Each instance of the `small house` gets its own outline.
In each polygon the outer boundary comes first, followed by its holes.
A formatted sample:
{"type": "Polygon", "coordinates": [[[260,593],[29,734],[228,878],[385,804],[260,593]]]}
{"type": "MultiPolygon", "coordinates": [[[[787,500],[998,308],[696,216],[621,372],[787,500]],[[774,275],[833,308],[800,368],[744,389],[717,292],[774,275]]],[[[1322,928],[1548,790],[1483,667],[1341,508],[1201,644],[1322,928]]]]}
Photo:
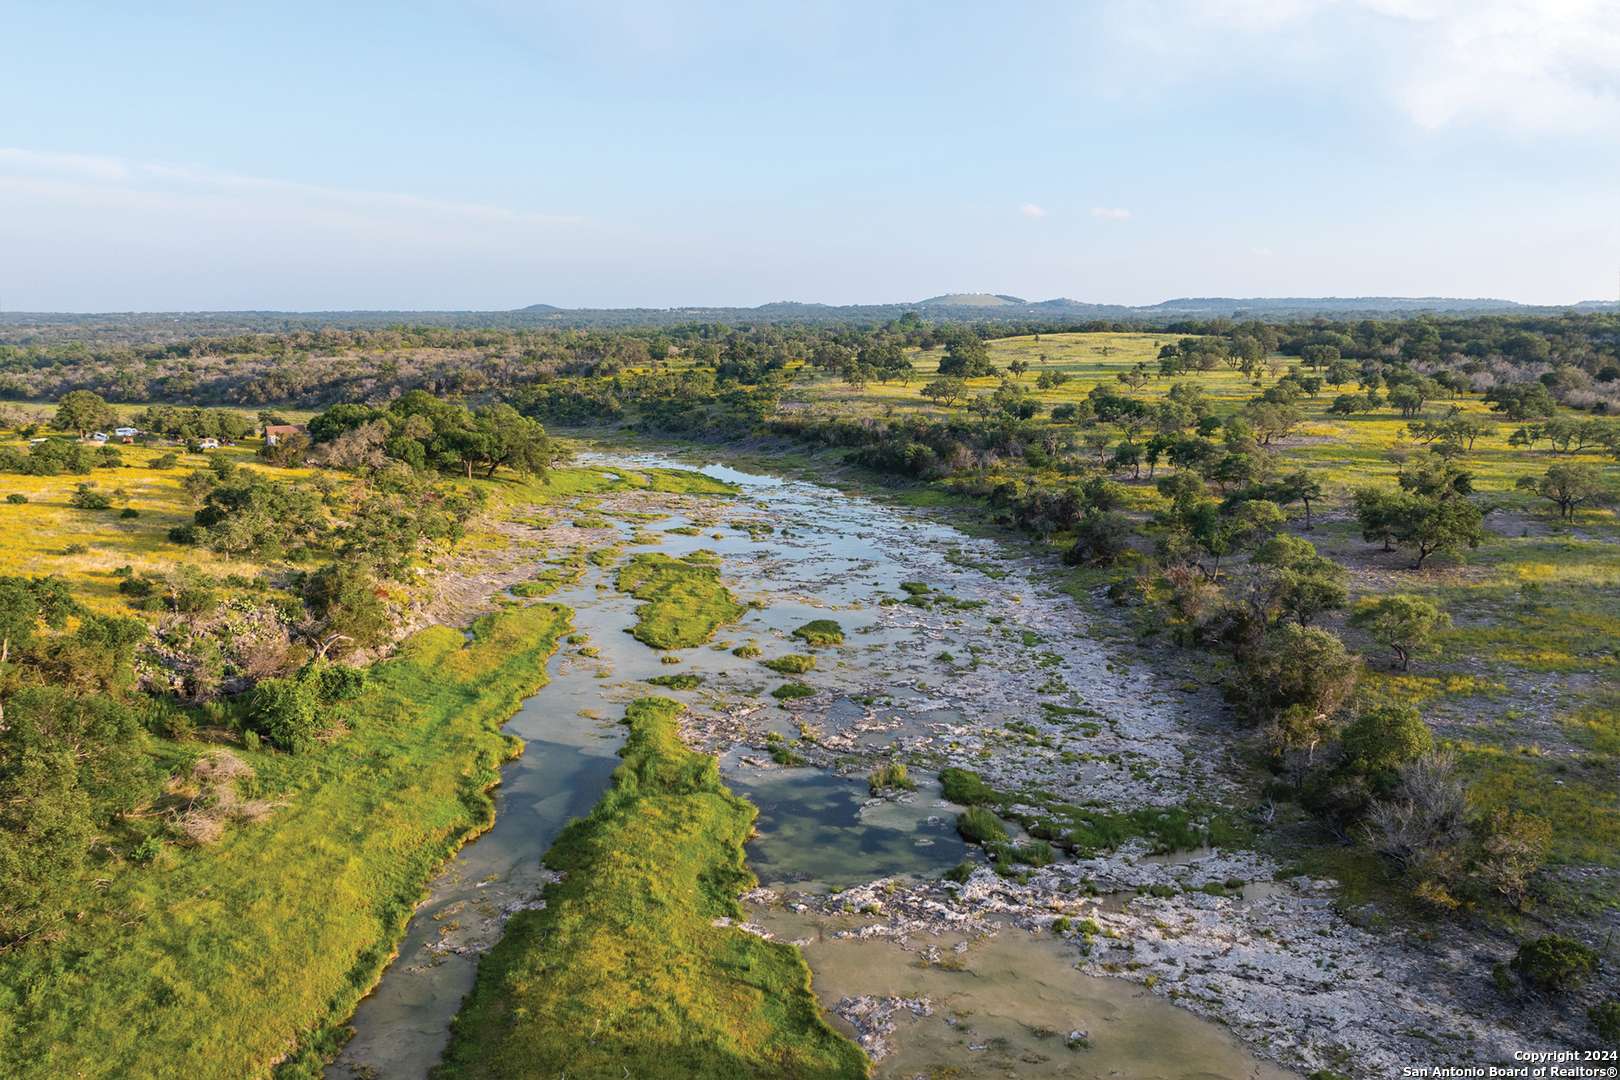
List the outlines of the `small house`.
{"type": "Polygon", "coordinates": [[[264,426],[263,436],[266,445],[275,445],[288,436],[299,434],[304,434],[306,429],[303,425],[287,424],[273,424],[264,426]]]}

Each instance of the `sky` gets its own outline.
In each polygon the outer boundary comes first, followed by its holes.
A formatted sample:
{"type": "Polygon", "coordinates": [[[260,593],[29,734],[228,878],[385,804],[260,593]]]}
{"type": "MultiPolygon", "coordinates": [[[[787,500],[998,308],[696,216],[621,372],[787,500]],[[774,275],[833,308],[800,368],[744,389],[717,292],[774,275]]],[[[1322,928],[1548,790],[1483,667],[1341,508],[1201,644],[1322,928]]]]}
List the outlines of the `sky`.
{"type": "Polygon", "coordinates": [[[347,3],[0,3],[0,308],[6,311],[504,309],[535,303],[592,307],[904,302],[951,291],[1138,304],[1179,296],[1492,296],[1544,304],[1615,298],[1620,282],[1620,0],[1092,0],[737,2],[614,0],[347,3]]]}

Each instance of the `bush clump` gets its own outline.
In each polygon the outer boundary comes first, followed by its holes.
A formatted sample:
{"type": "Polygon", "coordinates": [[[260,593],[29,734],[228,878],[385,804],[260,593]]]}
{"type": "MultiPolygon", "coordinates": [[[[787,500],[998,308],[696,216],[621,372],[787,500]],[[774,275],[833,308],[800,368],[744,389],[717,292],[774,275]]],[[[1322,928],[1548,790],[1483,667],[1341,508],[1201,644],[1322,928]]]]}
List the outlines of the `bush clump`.
{"type": "Polygon", "coordinates": [[[872,795],[878,795],[887,790],[916,790],[917,784],[910,776],[906,765],[902,762],[889,762],[874,770],[869,777],[869,789],[872,795]]]}
{"type": "Polygon", "coordinates": [[[1539,989],[1560,992],[1576,988],[1597,970],[1598,953],[1574,939],[1555,934],[1549,934],[1521,945],[1511,964],[1514,971],[1526,982],[1539,989]]]}
{"type": "Polygon", "coordinates": [[[961,836],[970,842],[984,844],[1007,840],[1008,835],[1006,828],[1000,820],[990,811],[980,806],[969,806],[957,819],[957,829],[961,836]]]}
{"type": "Polygon", "coordinates": [[[991,804],[997,801],[996,793],[987,785],[979,775],[969,770],[955,767],[947,767],[940,772],[939,777],[942,785],[944,797],[951,802],[966,806],[973,806],[991,804]]]}
{"type": "Polygon", "coordinates": [[[771,691],[771,696],[780,701],[784,701],[804,698],[814,696],[815,689],[801,682],[788,682],[777,687],[771,691]]]}
{"type": "Polygon", "coordinates": [[[831,619],[817,619],[806,623],[793,631],[792,636],[804,641],[809,645],[821,647],[841,645],[845,638],[840,624],[831,619]]]}
{"type": "Polygon", "coordinates": [[[1609,1045],[1620,1045],[1620,999],[1610,999],[1590,1008],[1587,1014],[1600,1040],[1609,1045]]]}

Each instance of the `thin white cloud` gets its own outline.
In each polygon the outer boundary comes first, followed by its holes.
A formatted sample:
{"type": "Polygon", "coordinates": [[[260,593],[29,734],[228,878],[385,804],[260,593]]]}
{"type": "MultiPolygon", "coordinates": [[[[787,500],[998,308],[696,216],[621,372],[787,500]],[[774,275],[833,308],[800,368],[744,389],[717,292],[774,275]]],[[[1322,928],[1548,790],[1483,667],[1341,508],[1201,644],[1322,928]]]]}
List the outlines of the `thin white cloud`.
{"type": "Polygon", "coordinates": [[[243,175],[192,166],[0,146],[0,183],[16,188],[43,188],[93,199],[98,189],[110,203],[144,198],[180,205],[188,200],[217,209],[224,202],[274,212],[277,206],[306,210],[312,218],[329,219],[333,211],[345,211],[359,218],[398,215],[437,220],[540,226],[578,222],[576,217],[528,212],[494,205],[427,198],[405,193],[362,190],[243,175]]]}
{"type": "Polygon", "coordinates": [[[608,235],[601,223],[482,203],[282,180],[154,161],[0,147],[0,249],[14,256],[0,268],[9,308],[114,310],[213,307],[456,306],[452,298],[485,307],[484,298],[504,294],[526,304],[524,281],[541,274],[554,283],[601,251],[608,235]]]}
{"type": "Polygon", "coordinates": [[[1021,205],[1019,213],[1028,218],[1035,219],[1043,218],[1048,216],[1048,211],[1043,207],[1037,204],[1031,202],[1027,202],[1021,205]]]}
{"type": "Polygon", "coordinates": [[[1466,125],[1518,134],[1591,135],[1620,131],[1620,7],[1615,0],[1204,0],[1114,0],[1083,27],[1089,38],[1107,42],[1094,76],[1108,93],[1118,96],[1163,93],[1167,84],[1183,89],[1217,80],[1298,87],[1382,102],[1420,131],[1466,125]],[[1134,78],[1150,57],[1158,86],[1134,78]]]}
{"type": "Polygon", "coordinates": [[[1391,86],[1395,100],[1416,124],[1429,130],[1463,122],[1479,122],[1527,131],[1581,133],[1620,127],[1620,12],[1610,0],[1362,0],[1362,5],[1398,23],[1415,45],[1391,86]]]}
{"type": "Polygon", "coordinates": [[[1132,212],[1126,208],[1108,207],[1093,207],[1090,212],[1093,217],[1101,221],[1118,222],[1129,220],[1132,216],[1132,212]]]}

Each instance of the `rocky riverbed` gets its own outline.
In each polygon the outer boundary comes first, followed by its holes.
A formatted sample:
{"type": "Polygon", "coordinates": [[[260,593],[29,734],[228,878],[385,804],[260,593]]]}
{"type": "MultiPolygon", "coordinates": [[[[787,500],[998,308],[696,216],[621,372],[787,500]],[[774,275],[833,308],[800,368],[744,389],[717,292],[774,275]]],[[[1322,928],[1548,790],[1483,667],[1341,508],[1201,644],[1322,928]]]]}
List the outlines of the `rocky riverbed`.
{"type": "MultiPolygon", "coordinates": [[[[735,496],[685,495],[637,488],[594,496],[574,507],[529,508],[504,528],[511,542],[481,579],[506,587],[590,552],[605,552],[565,595],[593,639],[573,660],[592,675],[569,704],[609,715],[614,705],[649,691],[650,672],[694,674],[690,689],[657,689],[688,704],[682,732],[693,746],[718,754],[728,782],[763,808],[752,858],[763,887],[748,897],[754,931],[803,942],[828,1012],[870,1052],[883,1075],[973,1074],[976,1061],[1028,1075],[1085,1075],[1121,1054],[1155,1054],[1154,1031],[1193,1013],[1224,1024],[1250,1052],[1304,1074],[1323,1069],[1356,1077],[1395,1076],[1404,1065],[1475,1064],[1576,1041],[1545,1006],[1509,1007],[1491,987],[1492,939],[1355,924],[1341,912],[1333,882],[1286,875],[1265,851],[1217,848],[1156,856],[1143,840],[1001,876],[980,857],[962,882],[940,878],[966,854],[933,774],[947,766],[971,770],[996,791],[1031,793],[1012,816],[1029,820],[1054,803],[1100,816],[1142,810],[1187,816],[1197,832],[1216,814],[1254,823],[1263,840],[1265,811],[1238,761],[1244,736],[1225,719],[1211,673],[1168,676],[1119,643],[1109,616],[1053,587],[1050,561],[965,535],[929,517],[808,484],[708,468],[739,488],[735,496]],[[653,549],[679,556],[702,548],[717,554],[724,580],[751,609],[707,646],[655,656],[625,635],[630,604],[610,587],[619,553],[653,549]],[[1045,970],[1038,1024],[1020,1018],[1015,977],[970,1020],[954,1011],[950,974],[980,964],[993,971],[1045,970]],[[865,777],[881,763],[908,763],[920,789],[869,797],[865,777]],[[835,619],[844,643],[816,648],[793,634],[810,619],[835,619]],[[784,676],[761,663],[789,655],[814,657],[811,669],[784,676]],[[944,985],[906,980],[934,972],[944,985]],[[791,682],[799,698],[771,694],[791,682]]],[[[1125,1075],[1286,1075],[1225,1044],[1214,1029],[1190,1028],[1167,1071],[1125,1075]],[[1186,1063],[1230,1052],[1219,1072],[1186,1063]]],[[[594,459],[618,470],[673,464],[655,457],[594,459]]]]}

